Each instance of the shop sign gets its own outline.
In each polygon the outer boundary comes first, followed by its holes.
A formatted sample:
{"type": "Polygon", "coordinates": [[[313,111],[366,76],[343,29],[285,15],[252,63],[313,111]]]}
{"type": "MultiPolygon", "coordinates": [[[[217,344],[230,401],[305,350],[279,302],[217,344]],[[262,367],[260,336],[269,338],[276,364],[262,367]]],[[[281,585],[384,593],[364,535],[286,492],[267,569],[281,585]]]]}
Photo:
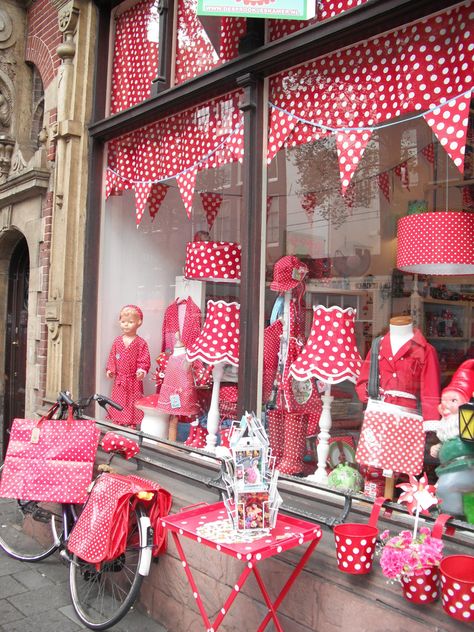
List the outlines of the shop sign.
{"type": "Polygon", "coordinates": [[[197,14],[205,16],[234,16],[254,18],[289,19],[298,20],[306,20],[314,17],[316,9],[316,0],[198,0],[197,14]]]}

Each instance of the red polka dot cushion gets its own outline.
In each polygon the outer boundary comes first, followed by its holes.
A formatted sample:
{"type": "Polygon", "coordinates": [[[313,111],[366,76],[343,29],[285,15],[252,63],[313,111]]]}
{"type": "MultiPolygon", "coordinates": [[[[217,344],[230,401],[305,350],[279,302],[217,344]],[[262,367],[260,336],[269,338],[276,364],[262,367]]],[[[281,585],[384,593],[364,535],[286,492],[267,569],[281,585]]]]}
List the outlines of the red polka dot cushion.
{"type": "Polygon", "coordinates": [[[136,442],[117,433],[109,432],[104,435],[101,445],[105,452],[112,452],[114,451],[123,455],[126,459],[130,459],[138,453],[140,449],[136,442]]]}

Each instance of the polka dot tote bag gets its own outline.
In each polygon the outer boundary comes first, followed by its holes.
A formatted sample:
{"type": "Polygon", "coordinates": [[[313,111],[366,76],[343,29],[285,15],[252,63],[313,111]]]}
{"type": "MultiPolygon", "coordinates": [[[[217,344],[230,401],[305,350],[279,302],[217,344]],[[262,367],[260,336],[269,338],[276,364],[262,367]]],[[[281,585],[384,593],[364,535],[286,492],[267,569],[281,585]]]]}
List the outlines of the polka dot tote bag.
{"type": "Polygon", "coordinates": [[[87,489],[92,479],[93,466],[100,436],[100,431],[93,420],[73,419],[70,411],[69,419],[65,420],[56,420],[45,417],[38,420],[22,419],[17,418],[13,421],[0,484],[0,496],[28,500],[74,503],[83,503],[87,497],[87,489]]]}

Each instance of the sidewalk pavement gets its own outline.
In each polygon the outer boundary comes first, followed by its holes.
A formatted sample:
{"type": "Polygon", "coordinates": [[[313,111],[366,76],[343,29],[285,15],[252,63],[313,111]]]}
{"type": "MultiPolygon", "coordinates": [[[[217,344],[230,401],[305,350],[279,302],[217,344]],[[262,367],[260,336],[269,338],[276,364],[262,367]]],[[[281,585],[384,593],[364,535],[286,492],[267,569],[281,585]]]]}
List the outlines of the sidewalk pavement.
{"type": "MultiPolygon", "coordinates": [[[[69,594],[68,567],[56,553],[43,562],[31,563],[20,562],[9,557],[0,549],[0,632],[74,632],[87,629],[76,617],[69,594]]],[[[167,632],[161,625],[134,609],[132,609],[119,623],[109,629],[116,632],[167,632]]]]}

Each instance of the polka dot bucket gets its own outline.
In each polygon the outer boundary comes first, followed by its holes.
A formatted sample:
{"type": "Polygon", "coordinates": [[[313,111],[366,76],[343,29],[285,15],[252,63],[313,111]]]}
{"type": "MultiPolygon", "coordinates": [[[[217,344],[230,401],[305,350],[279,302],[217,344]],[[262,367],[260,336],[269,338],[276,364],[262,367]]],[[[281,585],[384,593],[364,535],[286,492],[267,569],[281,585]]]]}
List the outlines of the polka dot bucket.
{"type": "Polygon", "coordinates": [[[452,555],[444,558],[440,564],[441,587],[442,601],[443,608],[448,615],[458,620],[466,622],[474,621],[474,557],[466,555],[452,555]]]}
{"type": "Polygon", "coordinates": [[[380,510],[385,499],[380,497],[375,500],[370,518],[368,524],[349,523],[337,525],[333,529],[335,539],[337,563],[340,571],[352,574],[365,574],[371,572],[378,531],[376,525],[380,510]]]}
{"type": "Polygon", "coordinates": [[[433,602],[438,598],[440,593],[439,584],[440,573],[438,566],[426,567],[428,568],[419,569],[416,573],[402,576],[401,581],[402,589],[404,597],[409,601],[413,603],[422,604],[433,602]]]}

